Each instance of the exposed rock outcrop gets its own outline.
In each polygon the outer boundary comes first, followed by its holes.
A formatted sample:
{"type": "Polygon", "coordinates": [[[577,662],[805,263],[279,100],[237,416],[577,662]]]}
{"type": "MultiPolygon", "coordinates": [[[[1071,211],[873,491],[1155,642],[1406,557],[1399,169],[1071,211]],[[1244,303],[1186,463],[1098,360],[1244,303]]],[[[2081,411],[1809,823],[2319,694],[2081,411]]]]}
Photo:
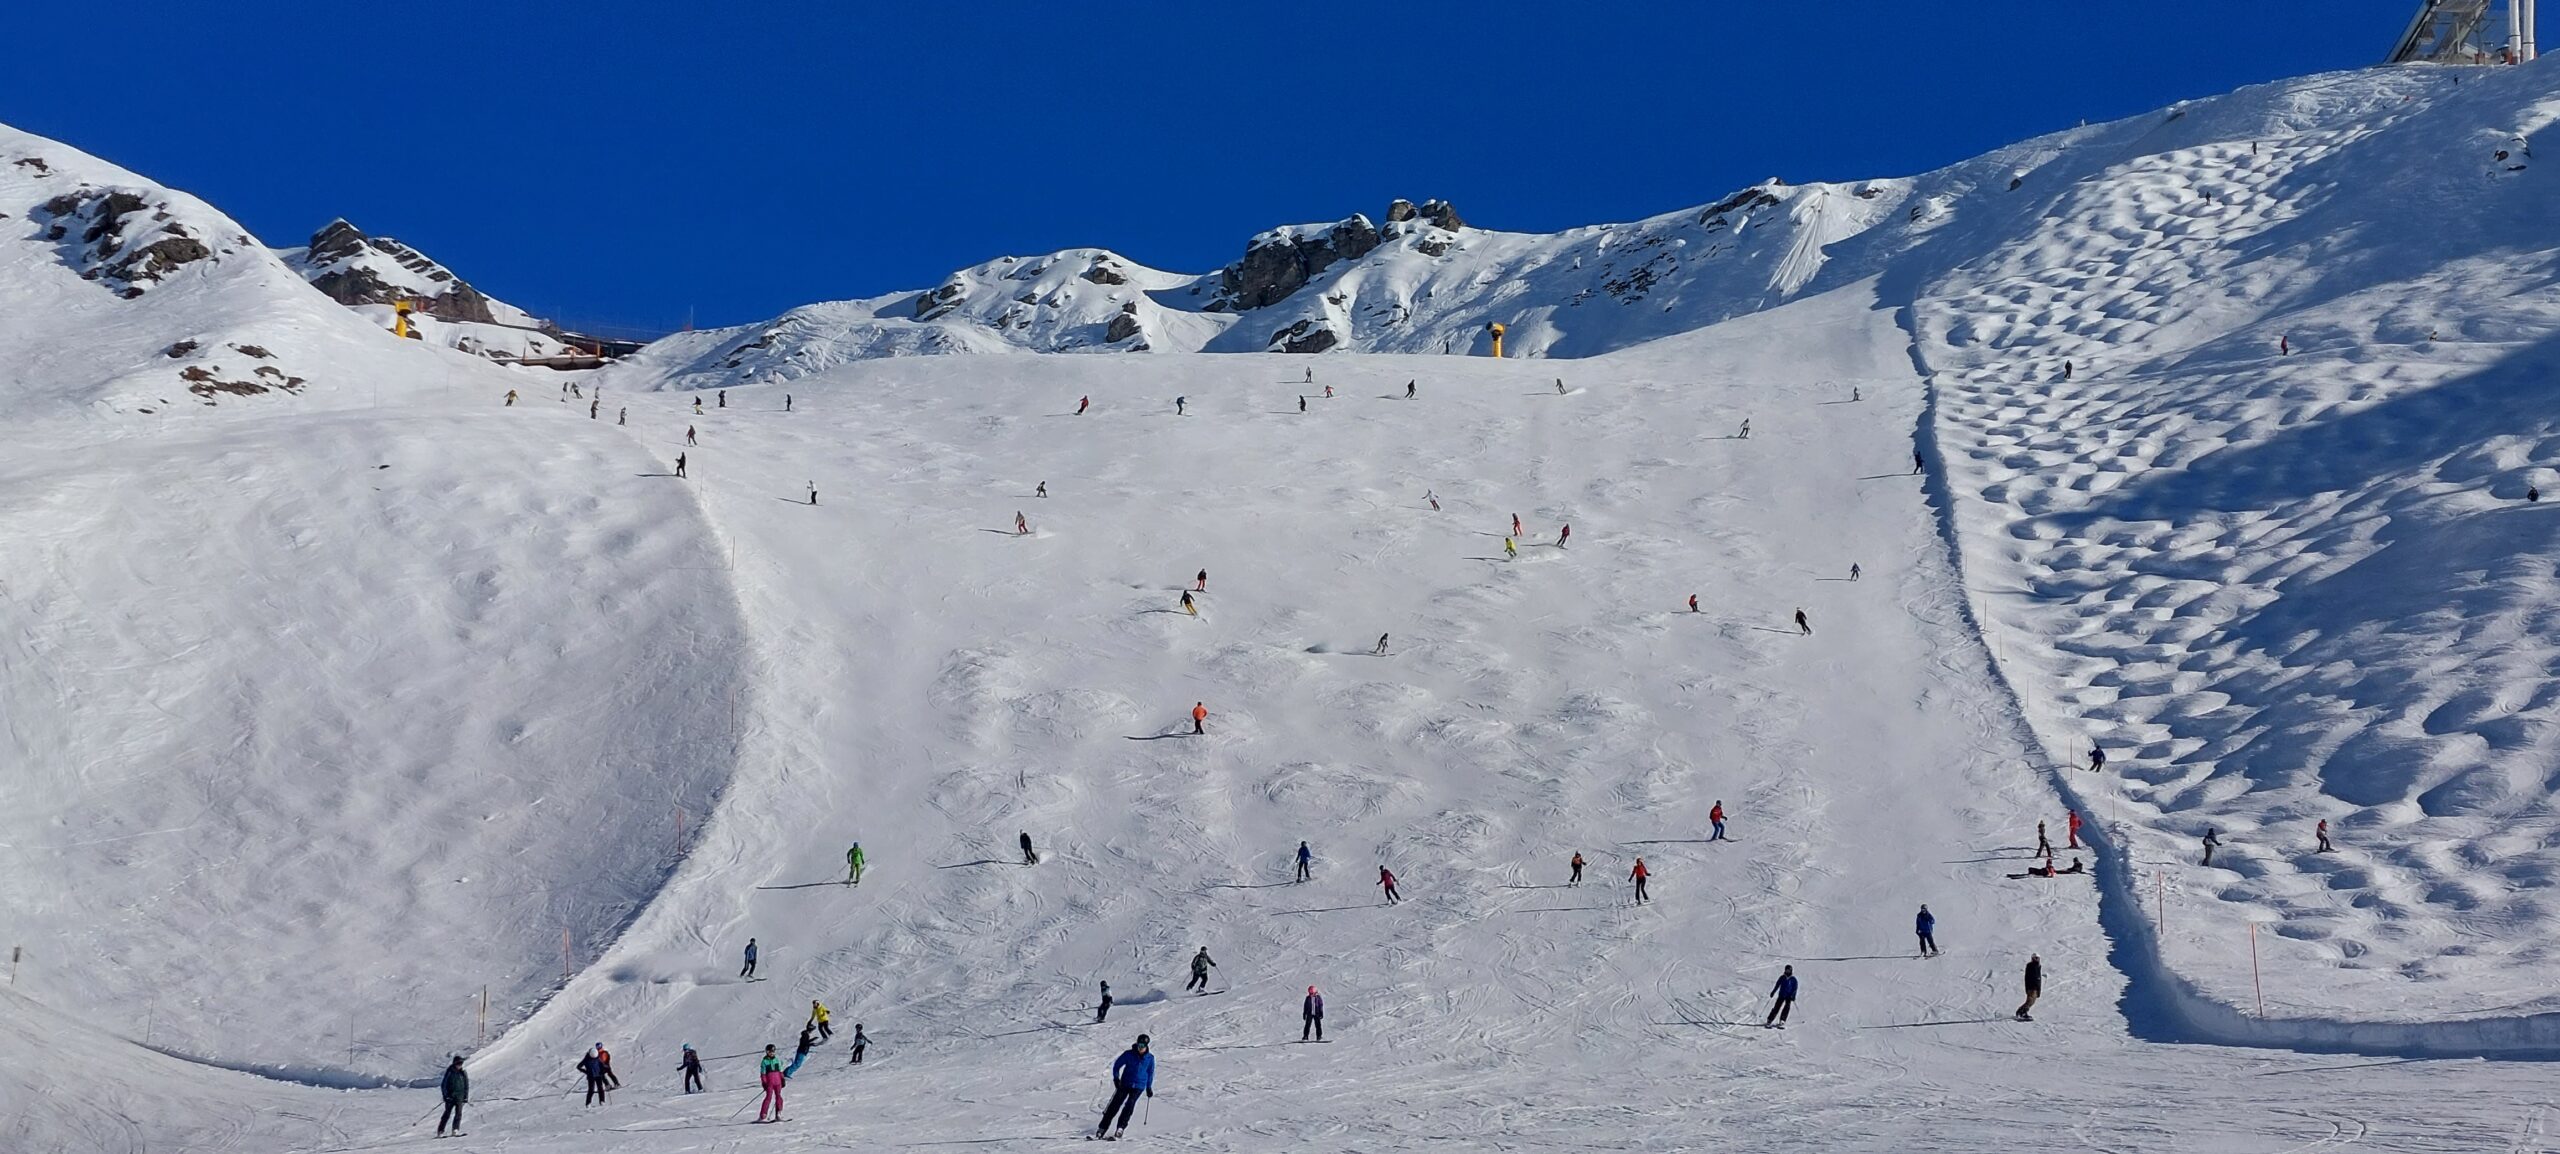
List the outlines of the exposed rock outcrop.
{"type": "Polygon", "coordinates": [[[140,191],[85,187],[46,200],[39,213],[47,223],[46,238],[62,243],[64,258],[86,279],[105,282],[129,299],[140,295],[148,285],[189,264],[215,256],[213,250],[182,222],[173,219],[166,199],[154,201],[140,191]],[[79,241],[68,240],[76,229],[79,241]]]}
{"type": "Polygon", "coordinates": [[[313,235],[301,261],[310,284],[335,301],[349,306],[390,304],[402,299],[410,300],[419,311],[450,320],[487,323],[496,321],[489,298],[425,255],[391,238],[367,236],[342,217],[313,235]],[[401,275],[383,267],[372,254],[408,275],[401,275]]]}
{"type": "Polygon", "coordinates": [[[1286,298],[1336,261],[1357,259],[1375,249],[1382,240],[1378,231],[1365,215],[1356,214],[1332,225],[1283,227],[1254,236],[1243,258],[1221,271],[1219,297],[1207,307],[1212,311],[1240,311],[1262,307],[1286,298]]]}

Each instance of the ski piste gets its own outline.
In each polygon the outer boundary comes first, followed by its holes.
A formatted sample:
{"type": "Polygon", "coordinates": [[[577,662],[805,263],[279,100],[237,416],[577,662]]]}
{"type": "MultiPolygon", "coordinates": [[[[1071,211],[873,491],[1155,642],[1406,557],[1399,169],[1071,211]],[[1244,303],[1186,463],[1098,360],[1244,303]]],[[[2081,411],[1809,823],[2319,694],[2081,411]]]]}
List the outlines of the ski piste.
{"type": "MultiPolygon", "coordinates": [[[[879,307],[807,313],[761,350],[754,331],[691,335],[605,372],[629,430],[500,399],[523,375],[378,331],[248,245],[127,298],[79,275],[85,218],[40,242],[53,197],[131,187],[202,237],[237,224],[136,174],[12,133],[1,150],[0,365],[20,435],[0,479],[1,558],[1,680],[11,701],[82,701],[11,718],[28,787],[0,821],[32,899],[10,906],[31,945],[0,1032],[45,1060],[0,1083],[16,1140],[80,1148],[95,1122],[63,1111],[112,1093],[136,1133],[169,1146],[236,1121],[240,1148],[300,1149],[393,1133],[422,1089],[344,1090],[200,1069],[98,1033],[99,1021],[211,1062],[415,1083],[457,1049],[491,1089],[533,1085],[601,1034],[635,1085],[682,1038],[724,1047],[786,1037],[808,992],[916,1039],[861,1090],[806,1079],[804,1115],[923,1139],[1003,1137],[1023,1119],[948,1112],[943,1088],[1046,1110],[1043,1086],[1109,1056],[1112,1030],[992,1039],[992,1020],[1080,994],[1099,973],[1171,985],[1194,938],[1220,943],[1238,1001],[1152,1015],[1184,1081],[1238,1082],[1268,1053],[1189,1051],[1191,1042],[1276,1041],[1307,982],[1395,1045],[1302,1062],[1396,1100],[1363,1144],[1412,1149],[1492,1095],[1521,1105],[1486,1129],[1524,1144],[1642,1079],[1773,1085],[1781,1078],[1653,1012],[1672,988],[1737,1003],[1784,961],[1805,972],[1811,1020],[1786,1038],[1823,1084],[1733,1102],[1728,1124],[1783,1147],[1864,1094],[1990,1095],[2044,1073],[1979,1045],[1998,1026],[1883,1031],[2044,949],[2051,1022],[2082,1084],[1937,1140],[1990,1149],[2065,1122],[2124,1146],[2160,1136],[2111,1086],[2179,1100],[2178,1127],[2272,1150],[2304,1141],[2234,1084],[2264,1068],[2319,1116],[2474,1120],[2541,1099],[2527,1074],[2493,1060],[2448,1086],[2415,1069],[2324,1070],[2288,1046],[2496,1057],[2531,986],[2520,933],[2468,940],[2466,917],[2538,929],[2530,850],[2450,866],[2410,848],[2549,839],[2533,792],[2492,816],[2465,797],[2533,761],[2535,669],[2552,653],[2525,583],[2492,579],[2442,603],[2449,574],[2539,572],[2545,476],[2512,382],[2547,379],[2547,323],[2508,255],[2546,250],[2545,177],[2491,161],[2553,95],[2538,70],[2407,69],[2288,83],[2057,135],[1910,183],[1769,186],[1707,237],[1701,209],[1557,240],[1479,228],[1396,287],[1493,306],[1464,282],[1484,274],[1534,300],[1578,258],[1686,249],[1679,274],[1632,306],[1591,300],[1512,331],[1590,387],[1571,407],[1533,400],[1552,365],[1372,352],[1373,329],[1319,361],[1344,395],[1314,429],[1241,383],[1303,362],[1189,355],[860,359],[879,307]],[[1654,915],[1512,911],[1494,879],[1584,851],[1599,878],[1647,840],[1667,885],[1654,915]],[[1287,916],[1197,888],[1205,877],[1277,877],[1307,835],[1336,863],[1388,860],[1418,900],[1391,913],[1360,908],[1358,877],[1318,882],[1287,916]],[[2075,805],[2110,835],[2091,886],[2004,885],[1979,858],[2075,805]],[[741,372],[797,366],[705,421],[691,478],[661,478],[690,390],[743,349],[741,372]],[[900,881],[854,900],[752,887],[818,878],[854,829],[900,881]],[[1467,532],[1515,509],[1587,542],[1505,570],[1467,532]],[[1967,960],[1954,968],[1805,960],[1900,952],[1914,900],[1929,900],[1967,960]],[[1174,629],[1158,590],[1204,565],[1221,575],[1217,621],[1174,629]],[[179,393],[190,367],[236,382],[270,360],[309,383],[297,393],[179,393]],[[720,982],[745,932],[764,932],[791,991],[720,982]],[[1036,540],[986,540],[1035,473],[1053,484],[1036,540]],[[1787,291],[1724,292],[1761,243],[1795,253],[1787,291]],[[963,869],[1030,826],[1058,870],[963,869]],[[1684,843],[1718,792],[1754,836],[1729,850],[1684,843]],[[1220,740],[1135,742],[1205,697],[1220,740]],[[2275,755],[2253,737],[2325,718],[2341,745],[2275,755]],[[2271,977],[2267,1015],[2249,1010],[2248,922],[2271,977]],[[1402,646],[1391,679],[1353,652],[1389,628],[1402,646]],[[2328,814],[2343,857],[2307,859],[2311,814],[2328,814]],[[2105,773],[2055,773],[2095,738],[2114,751],[2105,773]],[[1698,302],[1747,297],[1760,312],[1707,327],[1698,302]],[[310,926],[279,914],[282,893],[331,895],[310,926]],[[490,985],[491,1044],[457,1011],[490,985]],[[2450,776],[2422,803],[2395,761],[2450,776]],[[1089,393],[1098,408],[1070,430],[1046,415],[1089,393]],[[785,424],[762,400],[785,387],[810,401],[785,424]],[[2208,870],[2190,840],[2210,823],[2227,843],[2208,870]],[[155,808],[186,796],[239,799],[200,815],[155,808]],[[1769,633],[1801,602],[1821,634],[1769,633]],[[383,822],[383,775],[415,782],[383,822]],[[295,838],[240,838],[249,811],[295,838]],[[2301,663],[2260,632],[2298,625],[2301,663]],[[815,476],[831,504],[789,502],[815,476]],[[1373,399],[1419,377],[1416,403],[1373,399]]],[[[1199,1129],[1314,1145],[1334,1118],[1295,1085],[1204,1110],[1199,1129]]],[[[474,1136],[582,1154],[606,1113],[501,1103],[474,1136]]],[[[1924,1123],[1864,1114],[1890,1142],[1924,1123]]]]}

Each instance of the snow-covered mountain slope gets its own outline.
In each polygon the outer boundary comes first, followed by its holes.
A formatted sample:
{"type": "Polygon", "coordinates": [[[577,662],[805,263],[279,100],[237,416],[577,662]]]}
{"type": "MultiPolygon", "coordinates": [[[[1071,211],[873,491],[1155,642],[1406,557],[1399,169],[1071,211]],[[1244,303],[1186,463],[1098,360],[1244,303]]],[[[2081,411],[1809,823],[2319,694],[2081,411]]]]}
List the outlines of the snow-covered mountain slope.
{"type": "Polygon", "coordinates": [[[543,327],[543,322],[522,310],[484,295],[440,263],[394,238],[369,236],[342,218],[314,233],[305,245],[277,250],[277,255],[330,298],[348,306],[389,305],[406,299],[419,311],[450,320],[531,328],[543,327]]]}
{"type": "Polygon", "coordinates": [[[2528,150],[2560,113],[2545,69],[2377,77],[2299,86],[2281,106],[2297,123],[2218,118],[2143,157],[2073,184],[2036,232],[1986,249],[1925,291],[1914,306],[1976,597],[2057,754],[2109,749],[2108,774],[2075,776],[2080,794],[2129,837],[2130,885],[2168,895],[2167,961],[2220,1001],[2255,1003],[2246,925],[2256,921],[2269,1010],[2408,1020],[2550,1013],[2560,1008],[2544,981],[2560,864],[2549,767],[2560,750],[2560,705],[2546,685],[2560,661],[2560,631],[2548,612],[2560,546],[2527,489],[2554,482],[2552,402],[2560,397],[2560,204],[2528,150]],[[2199,843],[2208,828],[2225,844],[2205,869],[2199,843]],[[2338,852],[2311,853],[2326,818],[2338,852]]]}
{"type": "Polygon", "coordinates": [[[0,126],[0,328],[0,392],[22,416],[73,408],[108,421],[226,407],[302,411],[374,404],[386,381],[481,379],[453,358],[420,346],[402,350],[388,332],[321,295],[237,224],[208,204],[60,144],[0,126]]]}
{"type": "Polygon", "coordinates": [[[1210,340],[1231,318],[1161,305],[1156,293],[1175,299],[1199,298],[1200,279],[1149,269],[1104,250],[1083,248],[1036,258],[1002,258],[954,274],[934,290],[855,301],[812,304],[762,324],[680,333],[656,342],[617,367],[616,381],[626,387],[717,388],[737,383],[799,379],[866,358],[956,353],[1145,351],[1153,348],[1196,349],[1210,340]]]}
{"type": "Polygon", "coordinates": [[[412,306],[411,325],[420,340],[492,359],[545,358],[580,352],[552,323],[486,295],[425,254],[393,238],[370,236],[340,218],[313,235],[306,245],[275,250],[277,256],[323,293],[387,330],[395,327],[396,304],[405,301],[412,306]]]}
{"type": "MultiPolygon", "coordinates": [[[[128,300],[76,275],[130,251],[0,245],[0,347],[149,349],[156,327],[278,329],[299,340],[311,387],[171,418],[110,405],[121,369],[28,411],[36,445],[1,468],[0,563],[5,759],[0,909],[30,942],[0,1039],[63,1061],[0,1064],[0,1136],[27,1148],[375,1148],[417,1135],[423,1090],[322,1090],[149,1055],[134,1043],[334,1086],[431,1077],[442,1053],[472,1051],[479,1141],[517,1151],[723,1151],[739,1142],[752,1056],[826,999],[838,1034],[791,1083],[792,1126],[745,1133],[778,1150],[907,1143],[1029,1150],[1090,1127],[1102,1066],[1139,1030],[1158,1043],[1160,1093],[1139,1133],[1191,1149],[2046,1147],[2461,1150],[2547,1146],[2542,1065],[2560,1041],[2531,964],[2548,929],[2540,674],[2560,652],[2538,603],[2560,558],[2515,497],[2547,461],[2554,220],[2529,153],[2560,82],[2532,69],[2387,71],[2297,80],[2031,142],[1915,179],[1727,206],[1734,248],[1661,268],[1643,300],[1514,326],[1563,360],[1184,355],[1173,325],[1213,347],[1309,292],[1434,290],[1416,333],[1472,334],[1503,289],[1418,272],[1482,256],[1529,279],[1537,240],[1395,220],[1357,257],[1353,222],[1276,232],[1260,267],[1305,283],[1238,313],[1247,278],[1085,277],[1103,259],[983,269],[922,322],[912,297],[813,307],[763,345],[667,345],[600,377],[605,405],[497,399],[520,375],[383,335],[247,257],[194,262],[128,300]],[[1165,308],[1148,357],[866,358],[867,341],[1021,351],[996,324],[1027,290],[1056,349],[1127,304],[1124,287],[1165,308]],[[2094,876],[2019,876],[2074,802],[2102,838],[2094,876]],[[567,1063],[603,1040],[629,1088],[604,1107],[578,1106],[567,1063]],[[1789,1030],[1757,1029],[1781,966],[1806,981],[1789,1030]],[[1328,995],[1331,1045],[1293,1044],[1307,986],[1328,995]],[[712,1095],[673,1092],[683,1042],[711,1058],[712,1095]],[[2034,1024],[2010,1018],[2030,952],[2048,968],[2034,1024]],[[1183,959],[1208,945],[1215,994],[1180,993],[1183,959]],[[2104,775],[2066,768],[2094,734],[2116,754],[2104,775]],[[2206,823],[2228,843],[2209,871],[2185,857],[2206,823]],[[1923,901],[1946,956],[1910,956],[1923,901]],[[1622,880],[1641,856],[1655,900],[1634,906],[1622,880]],[[843,848],[859,839],[872,871],[844,887],[843,848]],[[685,391],[752,379],[696,414],[685,391]],[[840,1048],[859,1021],[875,1042],[860,1068],[840,1048]],[[2300,852],[2326,814],[2341,852],[2300,852]],[[573,974],[547,999],[564,927],[573,974]],[[1381,864],[1409,900],[1378,904],[1381,864]],[[1301,837],[1317,876],[1288,880],[1301,837]]],[[[1700,241],[1708,214],[1681,214],[1657,235],[1700,241]]]]}

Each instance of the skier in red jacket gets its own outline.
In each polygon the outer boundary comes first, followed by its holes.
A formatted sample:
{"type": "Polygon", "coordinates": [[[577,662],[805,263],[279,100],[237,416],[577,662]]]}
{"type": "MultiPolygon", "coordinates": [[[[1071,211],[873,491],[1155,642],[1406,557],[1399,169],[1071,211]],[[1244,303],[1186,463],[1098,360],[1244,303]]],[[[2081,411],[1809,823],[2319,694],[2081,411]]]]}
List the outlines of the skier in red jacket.
{"type": "Polygon", "coordinates": [[[1383,888],[1386,904],[1395,904],[1401,901],[1397,888],[1396,878],[1387,867],[1381,866],[1379,873],[1379,885],[1383,888]]]}
{"type": "Polygon", "coordinates": [[[2082,823],[2076,811],[2067,811],[2067,849],[2077,849],[2081,848],[2077,835],[2082,823]]]}

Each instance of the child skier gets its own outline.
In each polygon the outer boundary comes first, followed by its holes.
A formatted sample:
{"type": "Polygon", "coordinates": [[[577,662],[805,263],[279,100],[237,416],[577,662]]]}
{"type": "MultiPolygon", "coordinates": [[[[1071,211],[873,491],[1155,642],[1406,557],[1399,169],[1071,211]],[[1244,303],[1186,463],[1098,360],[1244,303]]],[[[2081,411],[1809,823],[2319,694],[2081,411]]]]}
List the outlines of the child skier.
{"type": "Polygon", "coordinates": [[[759,1063],[759,1081],[763,1091],[757,1123],[768,1122],[768,1110],[772,1121],[781,1121],[784,1080],[783,1064],[777,1055],[775,1045],[768,1044],[759,1063]]]}

